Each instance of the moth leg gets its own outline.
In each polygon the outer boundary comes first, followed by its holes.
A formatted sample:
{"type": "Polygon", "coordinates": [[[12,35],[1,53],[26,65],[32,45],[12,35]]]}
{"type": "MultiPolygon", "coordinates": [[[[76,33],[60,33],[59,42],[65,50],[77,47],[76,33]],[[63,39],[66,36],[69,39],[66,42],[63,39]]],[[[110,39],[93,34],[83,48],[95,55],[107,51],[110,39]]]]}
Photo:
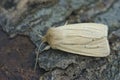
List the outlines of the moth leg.
{"type": "Polygon", "coordinates": [[[41,38],[43,38],[43,36],[38,33],[38,32],[34,30],[35,33],[41,38]]]}
{"type": "Polygon", "coordinates": [[[49,45],[45,47],[42,51],[44,51],[50,49],[50,46],[49,45]]]}
{"type": "Polygon", "coordinates": [[[67,25],[68,23],[68,21],[66,21],[64,25],[67,25]]]}
{"type": "Polygon", "coordinates": [[[43,80],[43,76],[42,75],[39,79],[39,80],[43,80]]]}

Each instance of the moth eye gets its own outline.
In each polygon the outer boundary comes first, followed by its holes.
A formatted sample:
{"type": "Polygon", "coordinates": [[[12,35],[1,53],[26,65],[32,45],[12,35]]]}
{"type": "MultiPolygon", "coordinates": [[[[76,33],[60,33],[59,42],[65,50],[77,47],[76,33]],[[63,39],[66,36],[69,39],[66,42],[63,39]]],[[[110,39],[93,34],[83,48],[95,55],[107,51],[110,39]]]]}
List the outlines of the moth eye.
{"type": "Polygon", "coordinates": [[[49,36],[49,38],[53,37],[52,34],[47,35],[49,36]]]}

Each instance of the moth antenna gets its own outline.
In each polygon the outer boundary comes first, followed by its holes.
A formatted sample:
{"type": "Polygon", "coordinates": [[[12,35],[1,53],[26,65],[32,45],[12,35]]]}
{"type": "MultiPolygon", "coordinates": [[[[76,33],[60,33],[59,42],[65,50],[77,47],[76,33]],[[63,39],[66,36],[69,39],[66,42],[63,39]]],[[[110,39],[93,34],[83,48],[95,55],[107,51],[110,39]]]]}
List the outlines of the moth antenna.
{"type": "Polygon", "coordinates": [[[38,48],[36,52],[35,50],[36,55],[36,59],[35,61],[34,72],[36,69],[38,61],[39,51],[43,43],[43,41],[38,48]]]}
{"type": "Polygon", "coordinates": [[[31,25],[29,28],[35,32],[40,38],[43,38],[43,36],[38,33],[40,32],[35,31],[37,30],[32,29],[31,25]]]}
{"type": "MultiPolygon", "coordinates": [[[[46,50],[48,49],[46,48],[43,49],[42,51],[41,48],[41,47],[44,42],[42,42],[38,48],[36,52],[35,50],[36,55],[35,66],[34,67],[34,71],[35,71],[37,66],[39,54],[40,53],[39,50],[42,52],[43,51],[45,50],[44,49],[46,50]]],[[[31,28],[42,40],[43,38],[43,36],[39,34],[36,30],[33,30],[30,26],[30,30],[31,28]]]]}
{"type": "MultiPolygon", "coordinates": [[[[39,54],[39,51],[41,47],[44,42],[42,42],[38,48],[36,52],[36,59],[34,69],[35,72],[37,66],[39,54]]],[[[46,50],[50,49],[50,46],[49,45],[47,46],[42,50],[41,51],[41,52],[46,50]]]]}

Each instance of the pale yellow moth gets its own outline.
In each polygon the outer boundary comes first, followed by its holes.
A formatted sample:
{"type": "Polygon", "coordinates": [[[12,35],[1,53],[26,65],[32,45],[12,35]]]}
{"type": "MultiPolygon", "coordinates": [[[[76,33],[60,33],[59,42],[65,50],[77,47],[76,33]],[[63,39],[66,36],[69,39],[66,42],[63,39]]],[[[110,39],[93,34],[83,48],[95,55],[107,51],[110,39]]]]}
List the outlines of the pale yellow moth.
{"type": "Polygon", "coordinates": [[[53,49],[57,49],[71,53],[76,54],[88,56],[100,57],[104,57],[109,55],[110,54],[110,50],[108,40],[107,38],[108,34],[108,27],[106,25],[95,23],[81,23],[79,24],[72,24],[56,27],[49,28],[45,36],[43,36],[42,40],[44,41],[42,42],[47,42],[50,46],[53,49]]]}
{"type": "MultiPolygon", "coordinates": [[[[107,37],[108,35],[108,28],[107,26],[103,24],[93,23],[80,23],[78,24],[72,24],[56,27],[49,28],[45,36],[42,37],[43,36],[38,35],[43,38],[42,39],[42,43],[46,42],[50,45],[46,47],[41,51],[43,51],[49,49],[51,47],[53,49],[57,49],[71,53],[80,55],[96,57],[104,57],[109,55],[110,53],[110,49],[107,37]]],[[[37,62],[39,51],[40,50],[38,50],[36,58],[35,68],[34,68],[35,70],[37,62]]]]}

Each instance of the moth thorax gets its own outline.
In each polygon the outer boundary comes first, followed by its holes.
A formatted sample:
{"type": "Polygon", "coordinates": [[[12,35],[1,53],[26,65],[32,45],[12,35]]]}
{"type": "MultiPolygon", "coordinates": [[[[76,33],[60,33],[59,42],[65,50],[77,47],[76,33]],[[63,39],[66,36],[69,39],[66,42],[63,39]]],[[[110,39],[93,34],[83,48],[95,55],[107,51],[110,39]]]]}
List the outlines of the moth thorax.
{"type": "Polygon", "coordinates": [[[58,29],[54,28],[50,28],[50,30],[49,28],[46,34],[43,38],[43,40],[42,38],[43,42],[47,42],[54,50],[56,47],[56,46],[61,38],[60,31],[58,29]]]}

